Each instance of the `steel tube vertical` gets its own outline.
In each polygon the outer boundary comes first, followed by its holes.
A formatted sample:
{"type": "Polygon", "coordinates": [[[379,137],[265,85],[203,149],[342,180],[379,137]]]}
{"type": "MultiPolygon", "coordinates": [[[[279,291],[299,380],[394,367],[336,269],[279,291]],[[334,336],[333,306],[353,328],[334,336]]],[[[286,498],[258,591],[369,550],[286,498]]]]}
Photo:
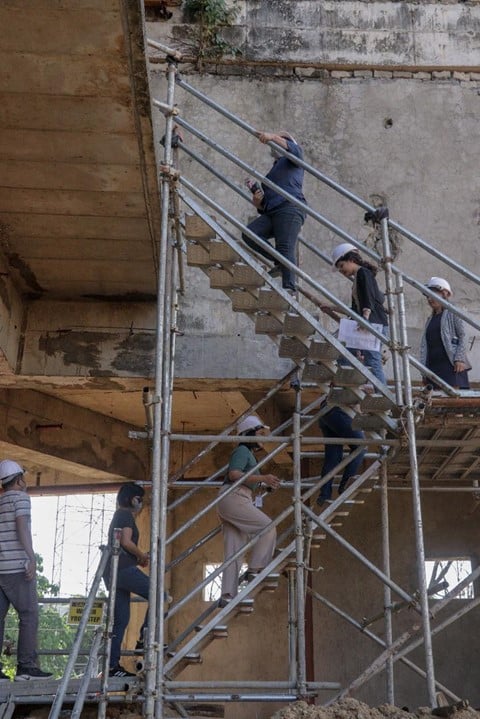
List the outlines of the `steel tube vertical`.
{"type": "Polygon", "coordinates": [[[121,529],[114,528],[111,550],[110,579],[110,583],[107,610],[107,618],[104,637],[105,637],[105,646],[102,667],[101,697],[97,713],[98,719],[105,719],[106,713],[106,696],[108,685],[108,678],[110,662],[111,648],[111,641],[113,629],[115,600],[116,596],[121,533],[121,529]]]}
{"type": "Polygon", "coordinates": [[[294,522],[295,526],[296,588],[297,668],[296,675],[298,692],[299,696],[306,696],[306,668],[305,645],[305,574],[302,501],[301,472],[301,426],[300,422],[301,412],[301,392],[298,388],[295,397],[295,410],[293,418],[293,469],[294,491],[294,522]]]}
{"type": "MultiPolygon", "coordinates": [[[[164,498],[166,494],[165,486],[168,477],[161,474],[165,464],[162,460],[162,419],[164,364],[163,346],[165,331],[166,280],[169,230],[169,212],[170,180],[164,173],[161,183],[161,220],[156,317],[155,393],[152,459],[151,533],[150,542],[150,567],[149,620],[147,630],[145,658],[145,699],[144,714],[147,719],[151,719],[155,715],[160,716],[162,711],[162,699],[157,703],[156,671],[157,663],[163,666],[163,593],[159,595],[157,603],[158,583],[163,587],[165,563],[165,531],[166,515],[164,498]]],[[[172,154],[171,144],[173,125],[173,117],[170,113],[166,118],[163,164],[167,169],[171,166],[172,154]]],[[[173,107],[176,69],[174,62],[169,60],[167,72],[167,104],[173,107]]]]}
{"type": "MultiPolygon", "coordinates": [[[[388,474],[385,462],[383,462],[381,470],[381,506],[382,528],[382,548],[383,570],[386,576],[391,577],[390,556],[389,525],[388,483],[388,474]]],[[[386,583],[383,586],[384,610],[385,634],[385,646],[390,647],[393,640],[392,613],[392,596],[391,589],[386,583]]],[[[386,661],[386,700],[389,704],[394,705],[394,680],[393,661],[391,657],[386,661]]]]}
{"type": "Polygon", "coordinates": [[[399,308],[399,323],[401,348],[403,367],[405,414],[407,427],[411,475],[413,510],[415,537],[418,584],[423,626],[428,699],[432,708],[436,703],[435,680],[427,586],[425,571],[425,557],[419,475],[416,442],[416,432],[411,383],[410,368],[407,353],[408,341],[402,276],[396,275],[396,285],[399,308]]]}
{"type": "Polygon", "coordinates": [[[402,394],[401,382],[400,361],[398,350],[398,333],[396,311],[396,304],[394,300],[395,292],[395,286],[394,277],[392,269],[392,263],[391,246],[388,228],[388,218],[381,219],[381,230],[383,254],[383,259],[389,320],[390,338],[390,346],[392,357],[394,381],[395,393],[397,404],[401,404],[403,399],[402,394]]]}

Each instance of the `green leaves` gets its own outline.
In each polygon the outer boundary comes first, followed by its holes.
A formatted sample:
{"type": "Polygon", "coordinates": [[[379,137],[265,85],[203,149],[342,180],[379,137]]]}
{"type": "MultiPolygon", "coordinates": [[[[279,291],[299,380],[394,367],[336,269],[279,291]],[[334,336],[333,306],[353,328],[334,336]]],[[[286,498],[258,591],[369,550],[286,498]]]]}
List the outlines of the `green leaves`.
{"type": "Polygon", "coordinates": [[[184,0],[183,5],[187,20],[196,24],[196,28],[192,30],[191,37],[195,42],[199,65],[205,59],[214,59],[226,54],[238,54],[239,50],[224,39],[221,34],[224,29],[232,26],[238,13],[238,8],[227,4],[226,0],[184,0]]]}

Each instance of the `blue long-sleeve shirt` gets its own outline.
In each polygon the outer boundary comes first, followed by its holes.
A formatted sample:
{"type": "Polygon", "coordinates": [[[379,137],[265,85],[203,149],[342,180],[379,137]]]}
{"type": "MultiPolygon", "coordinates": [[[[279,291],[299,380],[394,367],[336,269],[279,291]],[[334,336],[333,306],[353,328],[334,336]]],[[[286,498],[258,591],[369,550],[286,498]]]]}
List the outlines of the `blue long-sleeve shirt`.
{"type": "MultiPolygon", "coordinates": [[[[304,170],[286,157],[282,156],[276,160],[266,177],[287,192],[300,201],[305,202],[305,198],[303,194],[303,188],[304,170]]],[[[284,203],[288,202],[288,200],[271,188],[268,187],[262,183],[262,188],[264,195],[262,211],[267,212],[271,211],[284,203]]],[[[303,150],[298,144],[291,140],[286,138],[288,152],[303,160],[303,150]]]]}

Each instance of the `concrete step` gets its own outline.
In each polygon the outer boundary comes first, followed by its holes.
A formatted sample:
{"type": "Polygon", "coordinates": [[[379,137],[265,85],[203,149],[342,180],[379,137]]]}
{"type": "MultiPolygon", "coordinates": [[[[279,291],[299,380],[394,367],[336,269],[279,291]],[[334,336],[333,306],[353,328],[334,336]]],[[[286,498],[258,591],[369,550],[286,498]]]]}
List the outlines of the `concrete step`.
{"type": "Polygon", "coordinates": [[[244,312],[248,314],[255,313],[258,309],[258,298],[254,290],[250,291],[240,290],[234,290],[229,293],[232,304],[232,309],[237,312],[244,312]]]}
{"type": "Polygon", "coordinates": [[[197,215],[185,215],[185,239],[190,240],[207,241],[215,238],[216,234],[208,224],[197,215]]]}
{"type": "Polygon", "coordinates": [[[283,323],[279,319],[269,314],[257,314],[255,320],[255,330],[256,334],[281,335],[283,331],[283,323]]]}
{"type": "Polygon", "coordinates": [[[285,315],[284,326],[284,334],[289,336],[298,337],[307,337],[313,334],[315,331],[311,324],[302,317],[295,313],[289,312],[285,315]]]}
{"type": "Polygon", "coordinates": [[[333,346],[326,342],[321,340],[313,340],[310,345],[308,356],[309,359],[315,361],[332,361],[337,359],[339,354],[337,350],[333,346]]]}
{"type": "Polygon", "coordinates": [[[258,288],[264,286],[264,280],[259,274],[248,265],[237,263],[232,266],[233,272],[233,286],[240,287],[251,287],[258,288]]]}
{"type": "Polygon", "coordinates": [[[354,387],[365,384],[366,381],[364,376],[356,368],[348,366],[343,366],[339,365],[336,375],[336,384],[340,385],[343,387],[354,387]]]}
{"type": "Polygon", "coordinates": [[[187,263],[189,266],[200,267],[207,267],[211,265],[211,261],[209,252],[203,245],[196,243],[187,243],[187,263]]]}
{"type": "MultiPolygon", "coordinates": [[[[360,389],[349,387],[344,388],[342,387],[335,386],[330,389],[328,396],[328,404],[334,406],[345,406],[343,405],[353,406],[359,403],[365,395],[360,389]]],[[[338,379],[337,375],[335,375],[335,383],[337,383],[338,379]]]]}
{"type": "Polygon", "coordinates": [[[307,382],[325,383],[331,381],[335,376],[335,369],[333,369],[329,366],[322,364],[307,362],[305,365],[302,376],[302,381],[307,382]]]}
{"type": "Polygon", "coordinates": [[[268,310],[285,311],[289,308],[289,303],[281,297],[278,293],[273,290],[263,288],[259,290],[258,300],[259,310],[268,310]]]}
{"type": "Polygon", "coordinates": [[[385,429],[395,434],[399,432],[399,426],[397,421],[384,413],[379,413],[375,414],[357,414],[352,421],[352,428],[367,431],[380,431],[385,429]]]}
{"type": "Polygon", "coordinates": [[[230,271],[220,268],[212,267],[209,272],[210,284],[211,289],[233,289],[234,285],[232,275],[230,271]]]}
{"type": "Polygon", "coordinates": [[[360,405],[362,412],[378,412],[392,410],[401,411],[391,400],[384,396],[379,394],[366,394],[360,405]]]}
{"type": "Polygon", "coordinates": [[[239,256],[230,246],[223,242],[215,241],[211,241],[208,246],[209,254],[212,263],[227,264],[233,264],[239,261],[239,256]]]}
{"type": "Polygon", "coordinates": [[[289,358],[295,361],[303,360],[307,355],[308,351],[308,346],[298,338],[282,336],[280,340],[279,349],[279,357],[284,358],[289,358]]]}

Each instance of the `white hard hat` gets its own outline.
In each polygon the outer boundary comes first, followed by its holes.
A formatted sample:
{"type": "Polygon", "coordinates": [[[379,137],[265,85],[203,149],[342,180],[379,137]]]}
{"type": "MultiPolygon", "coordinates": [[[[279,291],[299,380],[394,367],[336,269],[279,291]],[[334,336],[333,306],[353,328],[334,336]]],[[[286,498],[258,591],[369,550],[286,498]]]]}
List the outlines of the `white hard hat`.
{"type": "Polygon", "coordinates": [[[433,289],[443,290],[447,291],[451,296],[452,294],[451,286],[448,281],[443,278],[439,277],[431,277],[426,284],[426,288],[433,289]]]}
{"type": "Polygon", "coordinates": [[[238,425],[238,433],[242,434],[250,430],[259,429],[265,427],[265,426],[257,416],[251,415],[242,420],[238,425]]]}
{"type": "Polygon", "coordinates": [[[335,266],[338,261],[344,256],[350,252],[354,251],[358,253],[358,249],[354,245],[350,243],[342,243],[335,247],[332,253],[332,264],[335,266]]]}
{"type": "Polygon", "coordinates": [[[0,481],[2,485],[8,482],[10,479],[19,474],[23,475],[25,471],[19,464],[14,461],[10,460],[4,460],[0,462],[0,481]]]}

